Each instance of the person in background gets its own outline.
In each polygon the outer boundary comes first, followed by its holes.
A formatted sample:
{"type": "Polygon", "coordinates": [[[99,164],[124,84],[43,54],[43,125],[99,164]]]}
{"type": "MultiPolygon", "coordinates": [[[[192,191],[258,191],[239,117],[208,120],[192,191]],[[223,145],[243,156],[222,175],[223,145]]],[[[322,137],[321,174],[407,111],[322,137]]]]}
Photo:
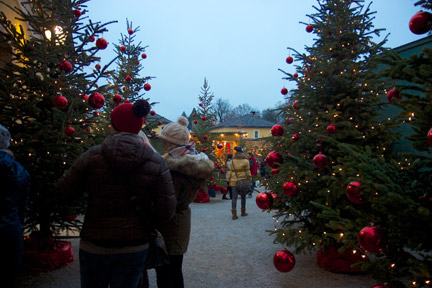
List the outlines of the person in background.
{"type": "Polygon", "coordinates": [[[0,124],[0,181],[1,185],[0,202],[0,272],[0,276],[2,287],[16,287],[16,277],[22,263],[23,249],[23,232],[22,225],[24,221],[30,186],[30,176],[26,169],[15,159],[13,153],[8,149],[11,140],[11,136],[7,128],[0,124]]]}
{"type": "Polygon", "coordinates": [[[159,229],[165,240],[166,247],[168,251],[170,263],[166,265],[156,268],[157,284],[159,288],[180,288],[184,287],[184,282],[182,269],[183,255],[187,250],[189,243],[191,227],[191,210],[189,206],[196,196],[198,190],[206,185],[205,181],[210,178],[215,167],[214,162],[210,160],[204,153],[198,153],[195,149],[195,143],[189,143],[190,135],[187,127],[188,123],[187,118],[180,116],[177,122],[172,122],[165,126],[158,136],[162,140],[164,149],[167,153],[163,156],[170,170],[173,179],[175,192],[177,199],[177,205],[174,217],[166,224],[159,229]]]}
{"type": "Polygon", "coordinates": [[[250,190],[248,194],[248,197],[251,198],[256,185],[255,181],[255,177],[257,176],[258,165],[255,155],[251,152],[249,152],[248,155],[250,170],[252,178],[251,182],[251,186],[250,190]]]}
{"type": "Polygon", "coordinates": [[[225,165],[227,170],[225,176],[226,174],[226,179],[229,195],[230,198],[228,199],[226,194],[223,194],[222,199],[227,200],[232,199],[232,190],[230,185],[229,187],[229,178],[228,180],[229,172],[229,167],[233,158],[233,155],[231,154],[227,154],[227,156],[226,165],[225,165]]]}
{"type": "MultiPolygon", "coordinates": [[[[232,190],[232,220],[238,219],[237,214],[236,206],[237,204],[237,200],[239,192],[236,186],[238,180],[247,179],[250,181],[252,178],[250,171],[250,168],[248,159],[244,152],[243,148],[241,146],[237,146],[233,148],[236,152],[232,161],[230,165],[228,178],[229,180],[229,185],[232,190]]],[[[241,197],[241,216],[247,216],[246,209],[246,194],[244,193],[240,195],[241,197]]]]}
{"type": "Polygon", "coordinates": [[[111,114],[112,133],[101,144],[92,147],[82,154],[57,182],[63,202],[68,203],[87,194],[87,208],[81,232],[79,256],[80,263],[81,287],[136,288],[144,270],[151,231],[170,220],[174,216],[176,204],[175,193],[171,176],[166,163],[161,156],[148,146],[138,134],[150,109],[149,102],[141,99],[134,104],[124,103],[114,108],[111,114]]]}

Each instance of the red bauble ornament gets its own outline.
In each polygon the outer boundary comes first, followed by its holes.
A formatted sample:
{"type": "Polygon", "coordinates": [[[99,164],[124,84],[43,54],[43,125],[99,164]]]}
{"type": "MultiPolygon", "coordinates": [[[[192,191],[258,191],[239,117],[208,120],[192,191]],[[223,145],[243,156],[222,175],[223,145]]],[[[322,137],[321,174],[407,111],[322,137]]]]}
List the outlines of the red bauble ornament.
{"type": "Polygon", "coordinates": [[[203,135],[203,139],[206,140],[208,139],[208,136],[207,135],[203,135]]]}
{"type": "Polygon", "coordinates": [[[71,72],[73,69],[71,63],[65,60],[59,63],[59,69],[66,72],[67,73],[71,72]]]}
{"type": "Polygon", "coordinates": [[[314,166],[318,168],[322,168],[326,166],[328,163],[327,157],[324,154],[320,153],[315,156],[314,155],[313,162],[314,166]]]}
{"type": "Polygon", "coordinates": [[[402,97],[401,93],[400,92],[400,91],[395,88],[394,88],[390,90],[389,90],[387,94],[387,100],[391,103],[393,98],[401,99],[402,97]]]}
{"type": "Polygon", "coordinates": [[[273,259],[273,263],[277,270],[281,272],[288,272],[292,270],[294,268],[295,264],[295,258],[293,254],[289,251],[286,249],[280,251],[275,254],[273,259]]]}
{"type": "Polygon", "coordinates": [[[193,123],[196,124],[199,122],[196,120],[194,120],[193,123]]]}
{"type": "Polygon", "coordinates": [[[162,125],[162,122],[160,121],[159,120],[158,125],[162,125]]]}
{"type": "Polygon", "coordinates": [[[82,98],[85,100],[86,100],[90,97],[86,94],[85,95],[84,94],[82,98]]]}
{"type": "Polygon", "coordinates": [[[313,30],[313,26],[310,24],[306,26],[306,32],[311,33],[313,30]]]}
{"type": "Polygon", "coordinates": [[[361,195],[359,187],[362,186],[362,183],[355,181],[351,181],[353,182],[350,182],[346,189],[346,193],[349,200],[354,203],[357,204],[362,204],[367,202],[367,200],[361,195]]]}
{"type": "Polygon", "coordinates": [[[288,91],[287,88],[286,89],[285,87],[281,89],[281,94],[283,95],[287,95],[288,91]]]}
{"type": "Polygon", "coordinates": [[[298,73],[294,73],[293,76],[295,78],[299,77],[298,76],[298,73]]]}
{"type": "Polygon", "coordinates": [[[125,103],[129,103],[131,102],[127,99],[123,102],[125,103]]]}
{"type": "Polygon", "coordinates": [[[95,38],[92,34],[89,38],[89,39],[90,42],[94,42],[95,40],[95,38]]]}
{"type": "MultiPolygon", "coordinates": [[[[124,91],[128,90],[127,89],[125,85],[122,89],[124,91]]],[[[124,102],[126,103],[126,101],[127,101],[129,100],[127,100],[124,102]]],[[[129,102],[127,102],[128,104],[129,102]]]]}
{"type": "Polygon", "coordinates": [[[222,143],[218,143],[217,146],[218,149],[222,149],[224,146],[224,144],[222,143]]]}
{"type": "Polygon", "coordinates": [[[273,136],[277,136],[279,137],[283,135],[284,133],[284,129],[282,125],[278,124],[274,125],[271,129],[271,133],[273,136]]]}
{"type": "Polygon", "coordinates": [[[297,193],[298,189],[296,184],[294,182],[290,181],[289,182],[285,182],[282,187],[282,193],[289,197],[293,196],[297,193]]]}
{"type": "Polygon", "coordinates": [[[204,115],[202,118],[203,121],[206,121],[206,117],[204,115]]]}
{"type": "Polygon", "coordinates": [[[221,174],[226,174],[226,171],[225,170],[221,170],[221,174]]]}
{"type": "Polygon", "coordinates": [[[273,176],[279,174],[280,173],[279,169],[272,169],[271,172],[272,177],[273,176]]]}
{"type": "Polygon", "coordinates": [[[223,187],[220,189],[220,193],[224,195],[228,193],[228,188],[227,187],[223,187]]]}
{"type": "Polygon", "coordinates": [[[73,136],[75,133],[75,129],[72,127],[69,126],[65,128],[64,133],[69,136],[73,136]]]}
{"type": "Polygon", "coordinates": [[[104,106],[105,100],[104,96],[99,93],[95,92],[89,97],[88,101],[90,106],[95,109],[99,109],[104,106]]]}
{"type": "Polygon", "coordinates": [[[297,99],[292,105],[293,108],[297,110],[300,108],[299,102],[297,99]]]}
{"type": "Polygon", "coordinates": [[[331,134],[335,133],[336,129],[337,128],[333,125],[328,125],[326,129],[329,134],[331,134]]]}
{"type": "Polygon", "coordinates": [[[298,134],[294,134],[291,138],[293,141],[297,141],[299,139],[299,135],[298,134]]]}
{"type": "Polygon", "coordinates": [[[99,116],[99,112],[98,111],[94,111],[93,114],[93,116],[98,117],[99,116]]]}
{"type": "Polygon", "coordinates": [[[430,147],[432,147],[432,128],[428,131],[427,136],[427,142],[430,147]]]}
{"type": "Polygon", "coordinates": [[[144,59],[148,58],[147,57],[146,53],[144,53],[140,56],[144,59]]]}
{"type": "Polygon", "coordinates": [[[203,104],[202,103],[198,103],[200,104],[198,105],[202,107],[203,104]]]}
{"type": "Polygon", "coordinates": [[[99,38],[96,42],[97,49],[98,48],[102,50],[106,49],[108,44],[107,41],[103,38],[99,38]]]}
{"type": "Polygon", "coordinates": [[[126,82],[130,82],[131,80],[131,76],[127,75],[126,77],[125,75],[125,80],[126,82]]]}
{"type": "Polygon", "coordinates": [[[134,31],[133,29],[128,29],[128,34],[131,35],[135,32],[134,31]]]}
{"type": "Polygon", "coordinates": [[[265,162],[270,168],[277,168],[278,163],[283,163],[283,156],[279,153],[275,151],[274,151],[270,153],[266,156],[265,162]]]}
{"type": "Polygon", "coordinates": [[[77,9],[73,11],[73,15],[77,18],[79,18],[81,15],[81,11],[78,9],[77,9]]]}
{"type": "Polygon", "coordinates": [[[58,109],[65,109],[68,105],[68,99],[61,95],[58,95],[53,98],[53,106],[57,108],[58,109]]]}
{"type": "Polygon", "coordinates": [[[126,47],[124,46],[120,46],[119,49],[121,52],[125,52],[126,51],[126,47]]]}
{"type": "Polygon", "coordinates": [[[409,24],[409,28],[411,32],[418,35],[426,33],[431,29],[432,14],[428,12],[423,11],[419,11],[410,19],[409,24]]]}
{"type": "Polygon", "coordinates": [[[217,185],[214,185],[214,190],[216,191],[220,191],[221,190],[221,186],[219,184],[215,184],[217,185]]]}
{"type": "Polygon", "coordinates": [[[289,56],[286,58],[286,63],[290,64],[293,63],[293,57],[289,56]]]}
{"type": "Polygon", "coordinates": [[[151,110],[150,113],[152,116],[156,115],[156,112],[153,110],[151,110]]]}
{"type": "Polygon", "coordinates": [[[115,94],[113,97],[113,102],[117,104],[120,104],[121,103],[123,99],[122,98],[119,94],[115,94]]]}
{"type": "Polygon", "coordinates": [[[370,287],[371,288],[392,288],[394,287],[384,284],[376,284],[370,287]]]}
{"type": "Polygon", "coordinates": [[[101,65],[100,64],[96,64],[95,67],[98,71],[99,70],[101,69],[101,65]]]}
{"type": "Polygon", "coordinates": [[[382,251],[383,243],[383,237],[380,228],[373,226],[368,226],[366,227],[365,227],[359,232],[358,239],[360,247],[366,251],[372,253],[376,253],[382,251]]]}
{"type": "Polygon", "coordinates": [[[269,209],[272,207],[273,203],[273,198],[271,194],[267,192],[260,192],[256,198],[256,202],[257,206],[261,209],[269,209]]]}
{"type": "Polygon", "coordinates": [[[148,83],[144,85],[144,90],[147,91],[151,90],[151,85],[148,83]]]}

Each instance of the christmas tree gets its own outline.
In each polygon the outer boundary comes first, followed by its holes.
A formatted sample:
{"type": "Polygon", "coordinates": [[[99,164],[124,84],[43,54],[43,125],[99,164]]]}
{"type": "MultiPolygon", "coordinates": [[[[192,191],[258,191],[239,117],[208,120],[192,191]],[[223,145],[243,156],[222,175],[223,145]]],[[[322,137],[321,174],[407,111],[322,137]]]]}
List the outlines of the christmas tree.
{"type": "Polygon", "coordinates": [[[31,174],[31,194],[25,227],[27,232],[39,230],[43,237],[49,237],[64,229],[78,229],[80,222],[73,217],[83,212],[83,202],[71,203],[66,208],[61,205],[56,193],[55,182],[80,154],[95,141],[98,136],[94,128],[97,120],[91,112],[104,106],[104,97],[101,93],[103,88],[96,85],[97,81],[107,76],[109,64],[95,71],[88,68],[101,60],[97,56],[98,51],[107,48],[108,42],[99,36],[106,30],[106,24],[94,23],[86,17],[86,0],[62,1],[35,0],[22,2],[20,7],[13,7],[1,1],[2,12],[8,9],[17,15],[15,19],[7,19],[4,13],[0,13],[1,36],[11,47],[11,60],[0,71],[0,122],[8,128],[13,136],[11,147],[16,157],[31,174]],[[15,25],[16,20],[22,24],[15,25]]]}

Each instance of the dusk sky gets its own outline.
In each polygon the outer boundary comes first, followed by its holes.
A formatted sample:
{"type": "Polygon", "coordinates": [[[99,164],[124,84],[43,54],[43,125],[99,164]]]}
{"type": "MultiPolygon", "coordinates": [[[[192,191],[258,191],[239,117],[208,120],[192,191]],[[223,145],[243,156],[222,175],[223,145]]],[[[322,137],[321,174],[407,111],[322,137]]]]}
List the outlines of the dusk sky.
{"type": "MultiPolygon", "coordinates": [[[[282,80],[283,75],[277,68],[290,72],[295,72],[294,66],[286,64],[285,60],[288,55],[287,46],[303,52],[305,46],[311,46],[316,35],[305,32],[305,26],[300,21],[309,23],[309,18],[305,15],[317,12],[312,6],[317,4],[317,0],[225,0],[211,1],[193,0],[177,1],[173,0],[147,1],[130,0],[125,2],[110,0],[93,0],[88,2],[89,15],[93,22],[106,22],[114,20],[119,22],[108,26],[109,33],[104,33],[103,37],[111,44],[119,42],[120,33],[127,34],[126,19],[132,22],[134,28],[140,26],[140,31],[136,33],[135,41],[150,46],[146,49],[147,59],[142,61],[144,68],[141,76],[156,76],[151,82],[152,88],[145,96],[158,103],[153,108],[159,114],[175,122],[184,110],[188,115],[199,102],[198,98],[205,76],[215,97],[228,100],[233,107],[246,103],[260,111],[267,108],[273,108],[284,99],[279,90],[284,86],[292,90],[294,83],[282,80]]],[[[371,9],[377,12],[374,27],[387,29],[376,42],[383,39],[385,34],[390,33],[386,47],[393,48],[428,36],[412,34],[408,27],[409,19],[421,9],[414,6],[415,0],[374,0],[371,9]]],[[[107,62],[115,56],[112,45],[97,55],[107,62]]]]}

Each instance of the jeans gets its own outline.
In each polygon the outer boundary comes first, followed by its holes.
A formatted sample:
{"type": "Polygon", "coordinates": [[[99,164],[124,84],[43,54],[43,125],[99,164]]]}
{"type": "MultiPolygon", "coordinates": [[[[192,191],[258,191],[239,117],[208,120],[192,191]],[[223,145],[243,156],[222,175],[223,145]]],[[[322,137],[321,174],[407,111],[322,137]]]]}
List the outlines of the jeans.
{"type": "Polygon", "coordinates": [[[184,288],[184,282],[182,270],[183,255],[169,255],[170,263],[166,265],[156,268],[157,284],[158,288],[184,288]]]}
{"type": "MultiPolygon", "coordinates": [[[[232,192],[233,196],[232,201],[232,209],[236,209],[238,195],[239,195],[237,187],[233,186],[231,186],[232,188],[232,192]]],[[[239,196],[241,196],[241,208],[246,208],[246,194],[244,194],[239,196]]]]}
{"type": "Polygon", "coordinates": [[[89,253],[80,249],[79,254],[80,265],[81,283],[81,288],[107,288],[108,286],[111,288],[137,288],[142,272],[145,268],[145,261],[148,253],[148,249],[140,252],[119,254],[100,255],[89,253]]]}

